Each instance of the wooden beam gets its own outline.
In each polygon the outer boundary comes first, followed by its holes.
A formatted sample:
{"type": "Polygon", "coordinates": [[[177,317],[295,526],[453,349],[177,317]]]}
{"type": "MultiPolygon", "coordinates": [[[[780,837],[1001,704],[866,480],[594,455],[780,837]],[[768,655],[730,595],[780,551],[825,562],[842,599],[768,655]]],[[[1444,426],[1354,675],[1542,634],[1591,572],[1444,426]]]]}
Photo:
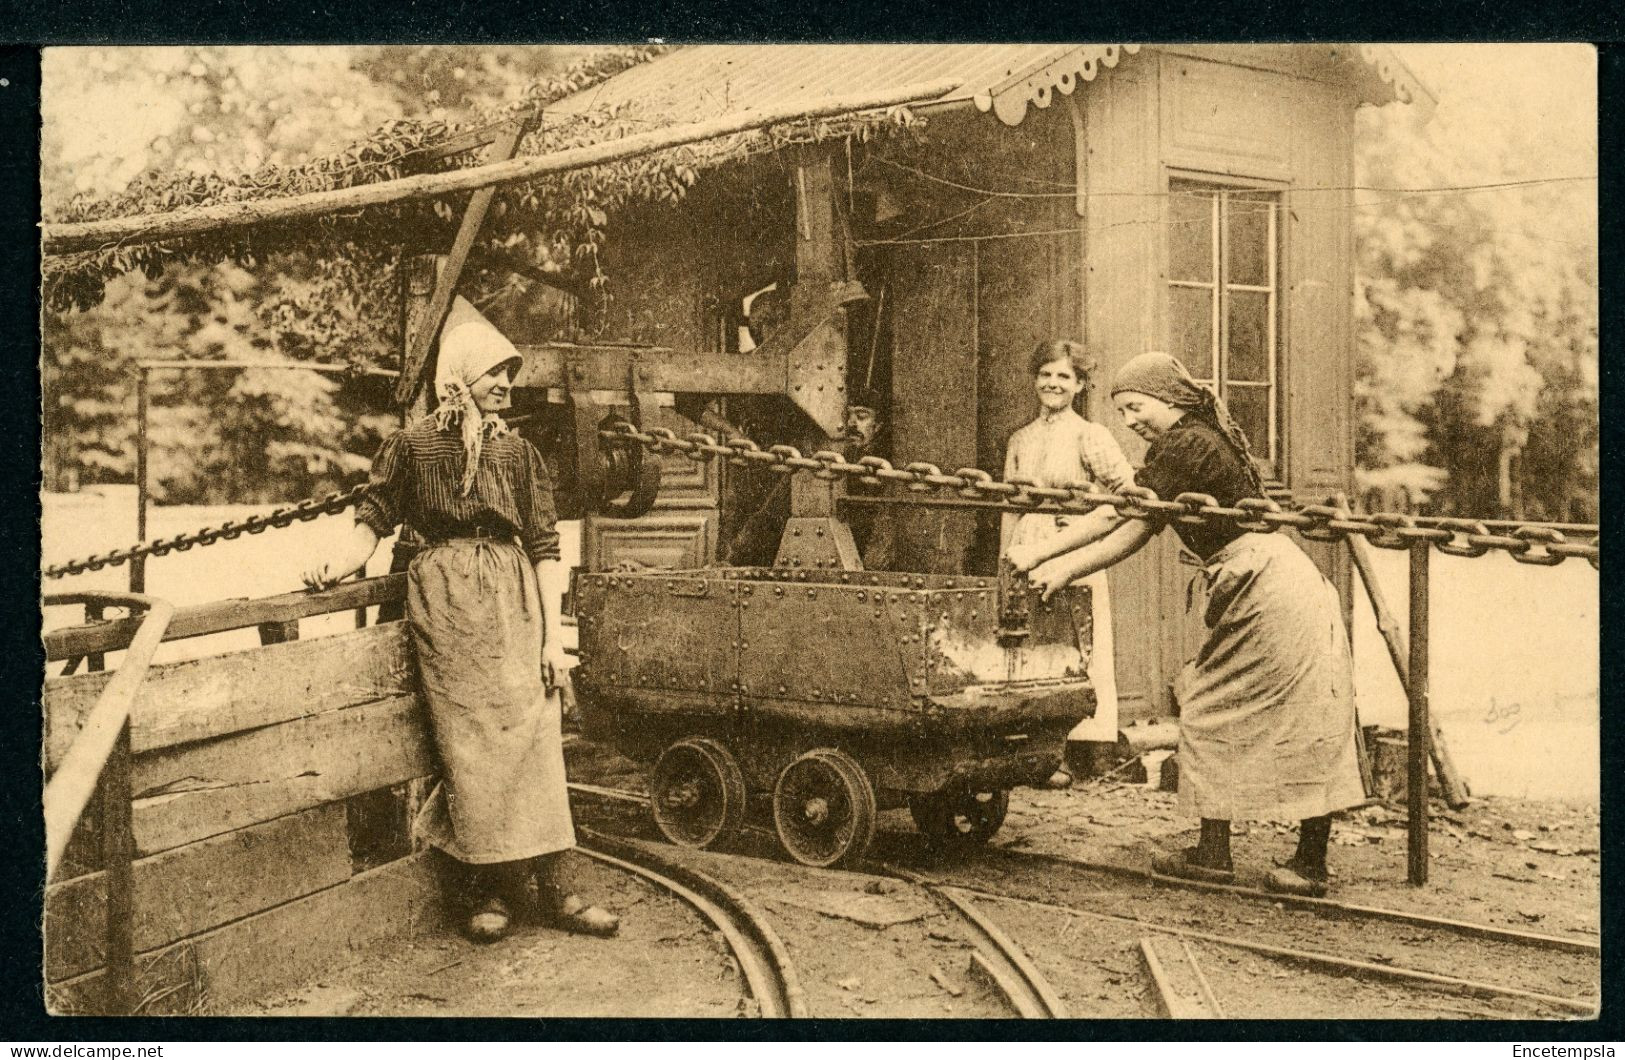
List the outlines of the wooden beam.
{"type": "Polygon", "coordinates": [[[422,705],[417,695],[404,695],[210,740],[136,756],[134,767],[134,827],[137,849],[142,854],[155,853],[303,809],[432,773],[436,768],[422,705]]]}
{"type": "Polygon", "coordinates": [[[571,281],[556,265],[550,268],[539,266],[512,253],[488,246],[474,246],[470,252],[470,259],[484,267],[494,270],[502,270],[550,287],[563,293],[579,298],[591,296],[590,288],[585,284],[571,281]]]}
{"type": "Polygon", "coordinates": [[[101,250],[323,215],[530,181],[550,175],[625,160],[684,145],[794,121],[847,114],[938,98],[958,88],[958,81],[942,80],[907,85],[883,92],[866,92],[799,100],[769,108],[736,112],[721,118],[687,124],[557,152],[444,173],[432,174],[276,199],[226,203],[166,213],[138,215],[87,222],[43,225],[42,253],[52,255],[101,250]]]}
{"type": "Polygon", "coordinates": [[[1166,1016],[1172,1019],[1215,1019],[1225,1017],[1187,941],[1181,938],[1154,935],[1140,938],[1140,948],[1146,967],[1155,987],[1158,1001],[1166,1016]]]}
{"type": "Polygon", "coordinates": [[[571,381],[571,389],[625,392],[633,355],[650,391],[726,395],[751,394],[784,394],[787,390],[786,357],[758,352],[750,354],[705,353],[667,348],[620,345],[580,346],[563,343],[518,346],[525,361],[515,385],[534,388],[564,388],[567,359],[577,359],[587,373],[581,382],[571,381]]]}
{"type": "MultiPolygon", "coordinates": [[[[195,741],[215,738],[411,692],[416,685],[408,628],[404,623],[391,623],[326,637],[153,666],[135,697],[131,718],[131,745],[137,754],[195,741]]],[[[44,688],[44,752],[46,773],[54,770],[111,675],[105,672],[48,680],[44,688]]]]}
{"type": "MultiPolygon", "coordinates": [[[[791,290],[790,332],[797,338],[787,360],[787,393],[829,440],[841,433],[846,409],[847,346],[844,308],[832,303],[832,293],[850,276],[848,264],[849,240],[838,207],[834,152],[829,144],[805,147],[794,173],[796,192],[796,283],[791,290]]],[[[792,480],[792,514],[816,515],[820,512],[799,508],[796,494],[808,488],[797,479],[792,480]]]]}
{"type": "MultiPolygon", "coordinates": [[[[174,849],[135,862],[134,940],[137,951],[148,951],[347,880],[351,871],[344,804],[332,803],[174,849]]],[[[100,928],[104,914],[105,874],[98,872],[46,888],[44,930],[47,981],[55,981],[82,974],[102,964],[100,928]]]]}
{"type": "MultiPolygon", "coordinates": [[[[280,622],[404,600],[406,575],[395,574],[356,582],[348,582],[320,592],[299,591],[266,598],[223,600],[176,610],[163,637],[165,642],[256,626],[269,622],[280,622]]],[[[44,635],[47,662],[120,650],[128,646],[140,624],[140,618],[128,618],[105,623],[54,630],[44,635]]]]}
{"type": "MultiPolygon", "coordinates": [[[[134,618],[139,623],[125,658],[85,717],[82,730],[63,754],[59,766],[45,786],[43,804],[48,849],[47,876],[54,872],[82,815],[97,790],[99,780],[112,759],[113,779],[102,786],[107,797],[116,800],[118,813],[114,821],[103,820],[104,839],[127,848],[128,836],[118,829],[128,823],[123,813],[125,795],[120,790],[128,779],[128,720],[140,685],[174,611],[170,602],[152,599],[146,613],[134,618]]],[[[119,873],[128,873],[128,851],[119,873]]]]}
{"type": "MultiPolygon", "coordinates": [[[[463,213],[454,241],[438,273],[434,289],[421,318],[408,334],[401,375],[397,381],[395,397],[398,404],[409,405],[419,386],[430,350],[438,336],[451,306],[463,268],[478,236],[496,191],[495,187],[487,186],[475,191],[463,213]]],[[[511,160],[529,125],[528,120],[523,120],[502,131],[492,140],[490,154],[493,162],[505,162],[511,160]]]]}

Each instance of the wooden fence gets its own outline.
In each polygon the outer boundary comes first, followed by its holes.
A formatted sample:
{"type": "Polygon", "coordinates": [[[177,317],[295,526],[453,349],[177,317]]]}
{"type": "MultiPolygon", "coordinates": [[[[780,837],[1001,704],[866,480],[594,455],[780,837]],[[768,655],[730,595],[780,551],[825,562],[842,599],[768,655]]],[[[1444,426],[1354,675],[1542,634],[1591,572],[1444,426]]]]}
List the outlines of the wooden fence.
{"type": "MultiPolygon", "coordinates": [[[[397,621],[311,641],[297,640],[297,616],[357,606],[352,597],[388,598],[397,578],[320,593],[238,603],[236,613],[177,613],[174,637],[257,623],[269,643],[256,649],[151,667],[131,714],[132,820],[135,850],[133,907],[138,1011],[149,1013],[219,1012],[305,977],[376,940],[419,929],[438,916],[438,891],[425,851],[413,850],[409,820],[434,765],[405,625],[397,621]]],[[[74,835],[55,880],[46,888],[44,918],[47,1003],[54,1012],[102,1011],[105,879],[100,862],[99,815],[93,805],[74,835]]],[[[47,680],[44,693],[44,763],[48,775],[57,766],[111,674],[89,673],[47,680]]],[[[92,641],[99,650],[114,650],[119,643],[106,624],[47,635],[48,657],[63,658],[92,641]]]]}

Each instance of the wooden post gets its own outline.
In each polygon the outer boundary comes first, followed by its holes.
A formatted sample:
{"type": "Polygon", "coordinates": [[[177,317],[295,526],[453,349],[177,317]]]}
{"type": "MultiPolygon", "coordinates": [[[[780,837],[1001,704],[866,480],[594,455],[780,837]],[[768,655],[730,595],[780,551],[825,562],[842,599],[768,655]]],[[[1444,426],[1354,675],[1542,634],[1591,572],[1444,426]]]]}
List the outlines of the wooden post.
{"type": "Polygon", "coordinates": [[[1424,541],[1410,545],[1410,639],[1407,800],[1408,810],[1408,879],[1411,885],[1420,886],[1428,881],[1428,747],[1430,741],[1429,710],[1429,565],[1431,546],[1424,541]]]}
{"type": "Polygon", "coordinates": [[[137,1001],[134,990],[134,911],[133,907],[135,843],[133,833],[130,723],[126,719],[102,771],[101,782],[101,820],[105,894],[106,969],[104,980],[106,1013],[113,1015],[128,1015],[134,1012],[137,1001]]]}
{"type": "MultiPolygon", "coordinates": [[[[137,542],[144,545],[147,538],[148,480],[148,462],[149,370],[146,366],[140,366],[137,372],[137,465],[136,474],[137,496],[137,542]]],[[[145,578],[146,556],[138,555],[130,559],[129,590],[135,593],[145,592],[145,578]]]]}
{"type": "MultiPolygon", "coordinates": [[[[797,285],[791,296],[795,303],[814,301],[832,284],[844,278],[843,234],[837,228],[834,199],[835,191],[834,160],[827,149],[811,147],[799,161],[795,170],[796,256],[797,285]]],[[[818,517],[833,520],[836,514],[836,501],[842,494],[843,479],[823,480],[810,475],[793,475],[790,481],[790,516],[795,517],[818,517]]],[[[818,353],[830,363],[840,366],[840,377],[844,378],[846,351],[844,342],[831,339],[818,353]]],[[[816,436],[816,449],[830,446],[831,438],[816,436]]],[[[794,355],[812,356],[798,348],[794,355]]],[[[801,319],[792,306],[792,319],[801,319]]]]}
{"type": "MultiPolygon", "coordinates": [[[[475,190],[463,214],[459,228],[416,328],[407,334],[402,369],[395,391],[396,400],[403,405],[409,404],[423,380],[429,353],[452,304],[463,267],[480,232],[497,189],[491,185],[475,190]]],[[[512,159],[528,127],[526,120],[518,122],[501,132],[491,141],[491,162],[505,162],[512,159]]]]}
{"type": "MultiPolygon", "coordinates": [[[[1352,560],[1367,594],[1379,631],[1383,638],[1396,674],[1408,695],[1410,682],[1405,637],[1389,606],[1378,582],[1371,561],[1369,543],[1362,536],[1351,534],[1345,538],[1352,560]]],[[[1456,769],[1445,744],[1440,724],[1430,713],[1430,757],[1447,804],[1453,809],[1461,809],[1470,803],[1470,790],[1456,769]]],[[[1334,501],[1340,510],[1347,511],[1347,499],[1340,493],[1334,501]]]]}
{"type": "Polygon", "coordinates": [[[295,619],[287,621],[273,621],[259,624],[258,629],[262,645],[270,645],[299,640],[299,621],[295,619]]]}

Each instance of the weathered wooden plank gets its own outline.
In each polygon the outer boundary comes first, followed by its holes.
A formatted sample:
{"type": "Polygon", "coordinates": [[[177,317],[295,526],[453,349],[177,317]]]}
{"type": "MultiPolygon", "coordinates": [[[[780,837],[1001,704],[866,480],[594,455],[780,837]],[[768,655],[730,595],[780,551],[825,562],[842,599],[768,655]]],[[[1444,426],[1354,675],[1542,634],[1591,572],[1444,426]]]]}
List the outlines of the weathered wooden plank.
{"type": "Polygon", "coordinates": [[[211,1013],[231,1014],[236,1004],[294,984],[352,956],[358,950],[382,939],[419,932],[438,923],[442,912],[431,853],[426,851],[352,878],[348,882],[226,926],[193,941],[199,977],[207,987],[211,1013]]]}
{"type": "Polygon", "coordinates": [[[577,357],[586,374],[582,380],[571,384],[574,388],[624,393],[627,386],[630,366],[634,358],[650,391],[725,394],[777,394],[786,392],[788,365],[784,352],[758,351],[748,355],[651,346],[600,345],[576,346],[560,343],[518,346],[526,359],[515,385],[532,388],[564,387],[566,354],[577,357]]]}
{"type": "Polygon", "coordinates": [[[435,770],[421,704],[415,695],[403,695],[224,737],[136,756],[135,766],[135,835],[139,853],[154,853],[313,806],[427,774],[435,770]]]}
{"type": "MultiPolygon", "coordinates": [[[[420,932],[437,922],[440,911],[437,884],[429,852],[423,852],[290,902],[212,930],[183,943],[139,955],[137,993],[146,999],[141,1014],[198,1013],[204,1004],[217,1015],[239,1011],[243,1001],[298,982],[350,957],[357,949],[386,938],[420,932]]],[[[55,1015],[95,1012],[103,973],[99,970],[47,987],[46,1006],[55,1015]]]]}
{"type": "MultiPolygon", "coordinates": [[[[404,623],[391,623],[334,636],[262,647],[224,655],[155,666],[148,672],[132,710],[132,745],[137,754],[406,693],[415,681],[408,631],[404,623]]],[[[47,680],[44,691],[46,769],[54,769],[111,675],[104,672],[47,680]]]]}
{"type": "MultiPolygon", "coordinates": [[[[351,872],[345,805],[332,803],[171,850],[135,862],[134,938],[137,951],[148,951],[347,880],[351,872]]],[[[44,930],[47,980],[52,982],[81,974],[103,963],[105,875],[100,872],[46,888],[44,930]]]]}
{"type": "Polygon", "coordinates": [[[1222,1019],[1224,1013],[1187,940],[1180,938],[1145,936],[1140,941],[1142,956],[1155,988],[1159,1005],[1169,1019],[1222,1019]]]}
{"type": "MultiPolygon", "coordinates": [[[[195,953],[189,942],[137,955],[132,994],[135,999],[134,1013],[140,1015],[198,1015],[205,994],[196,971],[195,953]]],[[[67,980],[44,984],[45,1009],[54,1016],[105,1014],[107,1001],[104,992],[105,971],[99,969],[67,980]]]]}
{"type": "MultiPolygon", "coordinates": [[[[976,265],[974,245],[950,243],[901,247],[894,252],[892,271],[896,319],[916,322],[916,326],[898,329],[892,340],[893,452],[949,470],[976,465],[977,456],[977,337],[975,309],[976,265]]],[[[976,519],[970,513],[928,510],[898,523],[895,569],[935,573],[964,573],[976,519]]]]}
{"type": "MultiPolygon", "coordinates": [[[[265,598],[223,600],[176,610],[163,639],[168,642],[275,622],[288,622],[312,616],[394,602],[404,599],[405,574],[393,574],[356,582],[347,582],[320,592],[298,591],[265,598]]],[[[43,635],[48,662],[120,650],[129,644],[140,624],[140,618],[127,618],[111,622],[54,630],[43,635]]]]}

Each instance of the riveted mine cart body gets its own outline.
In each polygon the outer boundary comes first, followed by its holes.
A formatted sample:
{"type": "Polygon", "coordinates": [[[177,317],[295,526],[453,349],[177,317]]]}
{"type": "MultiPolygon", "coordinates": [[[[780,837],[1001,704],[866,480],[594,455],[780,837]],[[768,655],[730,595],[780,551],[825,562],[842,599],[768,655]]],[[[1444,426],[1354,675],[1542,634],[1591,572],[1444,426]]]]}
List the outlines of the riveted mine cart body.
{"type": "MultiPolygon", "coordinates": [[[[829,752],[846,761],[829,775],[818,765],[807,766],[843,798],[883,808],[909,804],[926,831],[983,839],[997,828],[1009,787],[1044,782],[1061,763],[1068,731],[1094,711],[1095,698],[1087,676],[1092,631],[1088,588],[1072,586],[1044,604],[1031,595],[1022,631],[1002,630],[998,579],[897,573],[721,568],[704,570],[582,574],[575,585],[581,663],[574,676],[586,735],[612,744],[633,760],[656,764],[652,795],[659,821],[662,798],[702,802],[727,787],[736,768],[746,793],[778,796],[807,756],[829,752]],[[672,749],[693,746],[705,766],[664,775],[660,766],[672,749]]],[[[781,840],[799,858],[798,842],[780,826],[781,840]]],[[[718,840],[706,825],[692,834],[709,845],[718,840]]]]}

